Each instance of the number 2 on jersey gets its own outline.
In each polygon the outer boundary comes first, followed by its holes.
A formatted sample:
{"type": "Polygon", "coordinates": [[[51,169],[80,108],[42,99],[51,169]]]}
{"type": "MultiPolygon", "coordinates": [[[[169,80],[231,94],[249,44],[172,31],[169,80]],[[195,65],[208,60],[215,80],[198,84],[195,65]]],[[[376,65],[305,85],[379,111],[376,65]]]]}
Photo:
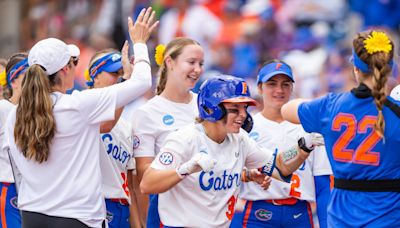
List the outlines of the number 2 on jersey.
{"type": "Polygon", "coordinates": [[[290,196],[300,198],[301,196],[301,192],[297,191],[296,188],[298,188],[300,185],[300,179],[298,175],[294,174],[292,176],[291,183],[290,196]]]}
{"type": "Polygon", "coordinates": [[[231,221],[234,215],[236,200],[235,196],[233,195],[229,198],[228,203],[228,211],[226,213],[227,218],[231,221]]]}
{"type": "Polygon", "coordinates": [[[376,121],[376,116],[364,116],[358,124],[354,115],[345,113],[339,113],[333,121],[332,126],[332,131],[341,131],[342,127],[346,127],[344,131],[334,144],[332,150],[333,156],[336,161],[346,162],[350,162],[358,164],[370,165],[374,166],[378,166],[379,164],[380,153],[371,151],[374,146],[382,139],[376,132],[373,128],[376,121]],[[368,129],[372,129],[372,130],[363,141],[359,144],[355,150],[346,148],[355,137],[358,134],[366,134],[368,129]]]}
{"type": "Polygon", "coordinates": [[[128,185],[128,182],[126,174],[122,172],[121,175],[122,178],[124,183],[123,182],[122,187],[124,190],[125,193],[129,198],[130,196],[128,185]]]}

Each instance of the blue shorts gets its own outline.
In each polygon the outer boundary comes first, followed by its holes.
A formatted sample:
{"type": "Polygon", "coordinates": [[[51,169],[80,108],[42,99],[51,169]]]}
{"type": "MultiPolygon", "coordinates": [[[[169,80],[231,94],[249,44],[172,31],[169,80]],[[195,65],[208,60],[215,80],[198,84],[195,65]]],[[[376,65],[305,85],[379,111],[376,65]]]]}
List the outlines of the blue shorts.
{"type": "Polygon", "coordinates": [[[150,194],[149,197],[149,207],[147,217],[147,228],[158,228],[163,227],[162,223],[161,223],[158,211],[158,194],[150,194]]]}
{"type": "Polygon", "coordinates": [[[6,227],[17,228],[21,227],[21,217],[20,212],[17,206],[17,195],[15,185],[14,183],[8,183],[0,182],[0,189],[1,193],[0,198],[0,218],[1,222],[0,224],[0,228],[6,227]]]}
{"type": "Polygon", "coordinates": [[[242,219],[242,228],[249,227],[288,227],[293,228],[297,227],[301,228],[308,227],[313,227],[312,211],[310,205],[307,201],[299,200],[293,205],[276,205],[272,203],[265,200],[258,201],[247,201],[245,207],[242,219]]]}
{"type": "Polygon", "coordinates": [[[119,202],[115,202],[110,200],[111,199],[106,199],[105,202],[106,202],[107,218],[108,226],[111,228],[128,228],[130,227],[129,218],[130,216],[129,205],[124,205],[119,202]]]}

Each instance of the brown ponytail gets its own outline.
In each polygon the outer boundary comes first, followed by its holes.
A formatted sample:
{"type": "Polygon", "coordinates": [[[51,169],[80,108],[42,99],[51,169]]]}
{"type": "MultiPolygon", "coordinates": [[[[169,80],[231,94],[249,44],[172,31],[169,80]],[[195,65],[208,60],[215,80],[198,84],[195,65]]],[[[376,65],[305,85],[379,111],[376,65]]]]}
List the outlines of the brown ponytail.
{"type": "Polygon", "coordinates": [[[177,37],[179,38],[176,38],[167,44],[164,54],[163,62],[160,67],[159,72],[159,78],[156,90],[156,95],[159,95],[164,91],[168,76],[167,75],[167,68],[165,60],[166,57],[169,56],[174,60],[181,54],[183,49],[185,46],[194,44],[196,45],[200,45],[198,42],[193,40],[189,38],[181,37],[177,37]]]}
{"type": "Polygon", "coordinates": [[[381,51],[370,54],[366,50],[364,41],[369,37],[370,37],[373,31],[361,33],[355,38],[353,42],[354,50],[359,58],[369,66],[371,73],[365,75],[365,77],[372,77],[372,95],[377,108],[378,112],[377,120],[374,127],[376,132],[382,137],[384,137],[384,133],[385,125],[384,117],[382,112],[384,103],[386,101],[385,86],[389,76],[392,70],[391,61],[393,61],[393,55],[394,46],[392,41],[390,39],[391,50],[387,52],[381,51]]]}
{"type": "Polygon", "coordinates": [[[48,160],[51,143],[56,131],[56,125],[53,113],[53,102],[50,96],[52,90],[52,86],[59,83],[60,80],[56,74],[48,76],[42,68],[41,66],[35,64],[29,67],[22,82],[22,90],[20,99],[16,114],[16,120],[14,132],[15,141],[17,146],[25,157],[29,159],[33,159],[40,163],[48,160]]]}

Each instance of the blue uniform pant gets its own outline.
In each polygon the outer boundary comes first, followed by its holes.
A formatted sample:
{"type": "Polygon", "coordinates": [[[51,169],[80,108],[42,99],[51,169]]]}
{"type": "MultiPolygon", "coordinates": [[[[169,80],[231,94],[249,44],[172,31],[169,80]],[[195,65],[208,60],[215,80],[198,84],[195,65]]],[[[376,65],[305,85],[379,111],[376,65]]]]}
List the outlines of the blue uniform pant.
{"type": "Polygon", "coordinates": [[[251,227],[281,227],[296,228],[313,227],[312,211],[310,205],[307,201],[298,200],[294,205],[276,205],[272,203],[265,200],[258,201],[247,201],[242,216],[242,228],[251,227]]]}
{"type": "Polygon", "coordinates": [[[109,199],[105,199],[106,204],[107,216],[107,220],[109,228],[128,228],[130,227],[129,218],[130,216],[129,205],[124,205],[119,202],[114,202],[109,199]]]}
{"type": "Polygon", "coordinates": [[[0,217],[1,222],[0,224],[0,228],[8,227],[9,228],[17,228],[21,227],[21,217],[20,212],[17,207],[17,195],[15,185],[14,183],[8,183],[0,182],[0,217]]]}
{"type": "Polygon", "coordinates": [[[147,218],[147,228],[158,228],[163,227],[162,223],[161,223],[158,211],[158,194],[152,194],[150,195],[149,196],[149,206],[147,218]]]}

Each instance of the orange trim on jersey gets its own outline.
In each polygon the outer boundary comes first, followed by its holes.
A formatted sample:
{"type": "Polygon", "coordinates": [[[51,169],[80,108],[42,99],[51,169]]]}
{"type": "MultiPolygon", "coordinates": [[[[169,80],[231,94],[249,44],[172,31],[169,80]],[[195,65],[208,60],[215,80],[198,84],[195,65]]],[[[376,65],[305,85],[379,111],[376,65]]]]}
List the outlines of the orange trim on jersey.
{"type": "Polygon", "coordinates": [[[312,212],[311,207],[309,202],[307,202],[307,210],[309,217],[311,225],[311,228],[314,228],[314,225],[312,212]]]}
{"type": "Polygon", "coordinates": [[[162,228],[165,226],[160,222],[160,226],[158,227],[162,228]]]}
{"type": "Polygon", "coordinates": [[[250,214],[252,207],[252,205],[253,201],[247,201],[247,206],[243,220],[243,226],[241,227],[246,228],[247,226],[247,225],[250,214]]]}
{"type": "Polygon", "coordinates": [[[7,228],[6,218],[5,209],[6,203],[6,199],[8,188],[3,186],[1,191],[0,202],[0,211],[1,223],[3,228],[7,228]]]}
{"type": "Polygon", "coordinates": [[[331,191],[334,187],[334,176],[332,175],[330,175],[330,189],[331,191]]]}

